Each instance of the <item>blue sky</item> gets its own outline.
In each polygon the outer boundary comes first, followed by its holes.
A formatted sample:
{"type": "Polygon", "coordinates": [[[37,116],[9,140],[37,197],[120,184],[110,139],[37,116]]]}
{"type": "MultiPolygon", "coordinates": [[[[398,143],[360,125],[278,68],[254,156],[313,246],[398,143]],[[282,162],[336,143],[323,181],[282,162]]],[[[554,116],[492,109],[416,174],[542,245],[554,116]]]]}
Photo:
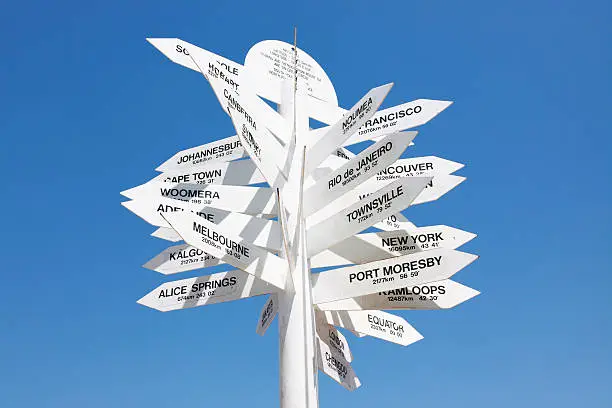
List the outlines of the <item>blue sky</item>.
{"type": "MultiPolygon", "coordinates": [[[[298,25],[300,46],[316,58],[332,78],[342,106],[350,106],[370,88],[393,80],[396,84],[382,107],[422,98],[455,100],[455,104],[421,129],[410,155],[436,155],[467,164],[459,173],[469,180],[439,201],[409,209],[404,213],[418,225],[447,224],[480,234],[462,249],[482,256],[455,279],[481,291],[482,295],[450,311],[401,312],[426,338],[407,348],[369,338],[349,338],[362,388],[350,394],[325,376],[320,376],[320,406],[488,406],[612,407],[612,340],[610,179],[612,82],[611,2],[574,1],[350,2],[130,2],[5,2],[0,13],[0,29],[5,45],[0,65],[0,167],[3,177],[2,306],[0,313],[0,407],[57,407],[278,406],[278,380],[276,324],[263,339],[254,332],[263,297],[163,314],[136,304],[136,300],[168,278],[139,266],[168,245],[147,235],[154,229],[119,205],[119,192],[154,177],[154,168],[178,150],[234,134],[232,126],[202,76],[172,63],[145,41],[146,37],[178,37],[240,62],[252,44],[265,39],[292,40],[292,26],[298,25]]],[[[195,271],[176,278],[199,275],[195,271]]]]}

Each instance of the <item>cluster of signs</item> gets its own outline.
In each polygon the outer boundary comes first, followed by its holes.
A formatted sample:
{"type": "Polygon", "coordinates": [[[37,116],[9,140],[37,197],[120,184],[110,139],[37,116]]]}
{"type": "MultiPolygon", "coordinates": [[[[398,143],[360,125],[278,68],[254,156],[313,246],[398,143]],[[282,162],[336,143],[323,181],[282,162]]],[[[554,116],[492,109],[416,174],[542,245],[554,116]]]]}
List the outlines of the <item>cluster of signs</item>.
{"type": "MultiPolygon", "coordinates": [[[[449,309],[476,296],[479,292],[449,279],[478,257],[456,249],[474,238],[474,234],[444,225],[417,227],[400,214],[408,206],[437,200],[466,179],[453,174],[464,165],[434,156],[399,158],[418,133],[406,130],[426,123],[452,103],[421,99],[378,111],[392,84],[373,88],[348,111],[338,107],[336,94],[326,74],[311,57],[297,49],[299,86],[307,91],[307,115],[328,125],[311,131],[303,166],[301,215],[306,225],[307,249],[311,268],[326,268],[325,272],[311,273],[312,293],[316,319],[317,362],[319,369],[351,391],[361,385],[351,366],[353,358],[346,337],[336,328],[340,327],[360,336],[368,335],[406,346],[423,338],[405,319],[383,311],[449,309]],[[372,143],[356,155],[341,147],[368,140],[372,143]],[[364,233],[371,226],[379,231],[364,233]]],[[[295,71],[290,61],[296,51],[290,44],[267,40],[252,47],[244,66],[178,39],[148,39],[151,44],[176,63],[203,73],[237,130],[235,135],[176,153],[156,169],[161,173],[145,184],[121,192],[129,200],[121,204],[158,229],[151,235],[176,243],[146,262],[143,267],[168,275],[226,264],[237,269],[164,283],[140,299],[138,303],[164,312],[269,294],[257,324],[257,333],[263,335],[279,311],[277,292],[284,290],[289,270],[287,260],[277,256],[283,247],[283,232],[276,187],[281,187],[290,177],[290,126],[256,95],[280,104],[283,80],[293,77],[295,71]]]]}

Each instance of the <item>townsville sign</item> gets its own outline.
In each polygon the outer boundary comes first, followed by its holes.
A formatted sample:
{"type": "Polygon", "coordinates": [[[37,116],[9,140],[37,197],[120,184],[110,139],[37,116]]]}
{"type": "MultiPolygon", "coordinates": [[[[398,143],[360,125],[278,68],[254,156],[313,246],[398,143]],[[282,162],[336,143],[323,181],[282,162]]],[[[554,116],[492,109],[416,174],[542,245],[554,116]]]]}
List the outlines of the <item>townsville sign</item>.
{"type": "MultiPolygon", "coordinates": [[[[128,199],[121,204],[157,229],[150,235],[174,243],[144,263],[144,267],[167,276],[195,270],[198,276],[164,282],[138,300],[141,305],[163,312],[228,302],[263,295],[267,297],[257,320],[256,333],[264,336],[278,316],[279,343],[280,403],[282,408],[318,408],[317,372],[323,373],[351,392],[363,385],[354,368],[355,359],[344,332],[358,338],[368,336],[405,346],[424,338],[404,317],[383,311],[452,309],[480,293],[449,278],[475,261],[478,256],[458,250],[477,235],[448,225],[416,226],[401,213],[410,206],[439,200],[466,179],[454,174],[465,165],[438,156],[406,156],[418,132],[414,128],[425,124],[451,105],[452,101],[419,99],[380,109],[393,84],[357,84],[362,89],[372,88],[348,109],[338,106],[338,98],[328,75],[312,57],[295,45],[277,41],[263,41],[250,48],[243,65],[177,38],[153,38],[148,41],[170,60],[193,71],[208,82],[236,133],[170,154],[156,169],[159,173],[147,181],[120,193],[128,199]],[[323,123],[322,127],[310,129],[310,118],[323,123]],[[343,148],[367,141],[367,147],[343,148]]],[[[374,374],[365,372],[363,380],[374,374]]]]}

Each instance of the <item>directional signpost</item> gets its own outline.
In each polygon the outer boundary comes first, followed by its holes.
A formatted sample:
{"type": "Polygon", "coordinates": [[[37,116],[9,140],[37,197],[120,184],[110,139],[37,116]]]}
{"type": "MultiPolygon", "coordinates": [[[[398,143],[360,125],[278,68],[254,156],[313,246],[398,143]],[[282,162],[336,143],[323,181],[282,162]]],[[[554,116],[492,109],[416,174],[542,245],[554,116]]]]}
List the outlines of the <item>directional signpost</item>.
{"type": "Polygon", "coordinates": [[[163,312],[268,295],[257,322],[256,333],[264,336],[276,319],[279,325],[280,404],[282,408],[318,408],[318,372],[322,372],[351,392],[363,385],[353,369],[354,357],[342,330],[358,337],[369,336],[406,346],[424,337],[403,318],[383,310],[436,310],[453,308],[480,293],[449,278],[475,260],[478,256],[457,250],[477,235],[447,225],[416,226],[400,212],[412,205],[436,201],[464,181],[465,177],[454,175],[464,164],[433,156],[401,158],[418,133],[413,128],[425,124],[453,103],[448,101],[420,99],[379,110],[393,83],[374,87],[349,109],[340,108],[332,82],[317,62],[297,46],[279,41],[262,41],[250,49],[243,65],[177,38],[155,38],[147,40],[174,63],[190,68],[207,80],[235,129],[236,134],[179,151],[156,168],[160,173],[141,185],[123,191],[125,207],[158,229],[150,235],[175,243],[145,263],[144,267],[167,276],[200,269],[200,276],[165,282],[138,300],[139,304],[163,312]],[[359,151],[342,147],[366,141],[370,144],[359,151]],[[327,125],[316,129],[309,128],[309,117],[327,125]],[[275,111],[262,98],[277,104],[275,111]]]}

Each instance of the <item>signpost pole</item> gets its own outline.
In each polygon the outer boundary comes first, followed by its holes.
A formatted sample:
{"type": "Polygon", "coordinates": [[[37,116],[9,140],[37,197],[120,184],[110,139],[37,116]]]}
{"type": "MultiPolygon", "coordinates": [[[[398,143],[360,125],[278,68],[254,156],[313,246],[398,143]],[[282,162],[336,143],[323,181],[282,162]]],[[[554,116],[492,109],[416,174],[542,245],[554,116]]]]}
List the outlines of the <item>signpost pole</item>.
{"type": "MultiPolygon", "coordinates": [[[[306,248],[306,234],[304,218],[301,211],[305,137],[308,132],[308,116],[299,114],[299,108],[304,109],[304,105],[300,106],[297,88],[297,71],[293,83],[285,81],[280,103],[278,108],[279,112],[293,127],[292,143],[294,148],[290,165],[295,166],[299,164],[299,177],[291,177],[297,173],[295,168],[281,192],[281,201],[288,195],[298,195],[298,200],[293,199],[287,200],[288,205],[297,204],[301,208],[292,214],[293,218],[297,216],[296,231],[287,230],[288,224],[279,218],[285,214],[282,202],[278,203],[279,219],[285,232],[282,237],[289,242],[284,246],[289,252],[284,254],[290,265],[290,273],[287,277],[286,290],[279,292],[279,340],[280,404],[281,408],[318,408],[318,391],[315,340],[315,332],[311,280],[306,248]]],[[[296,66],[297,70],[297,49],[295,49],[296,66]]]]}

